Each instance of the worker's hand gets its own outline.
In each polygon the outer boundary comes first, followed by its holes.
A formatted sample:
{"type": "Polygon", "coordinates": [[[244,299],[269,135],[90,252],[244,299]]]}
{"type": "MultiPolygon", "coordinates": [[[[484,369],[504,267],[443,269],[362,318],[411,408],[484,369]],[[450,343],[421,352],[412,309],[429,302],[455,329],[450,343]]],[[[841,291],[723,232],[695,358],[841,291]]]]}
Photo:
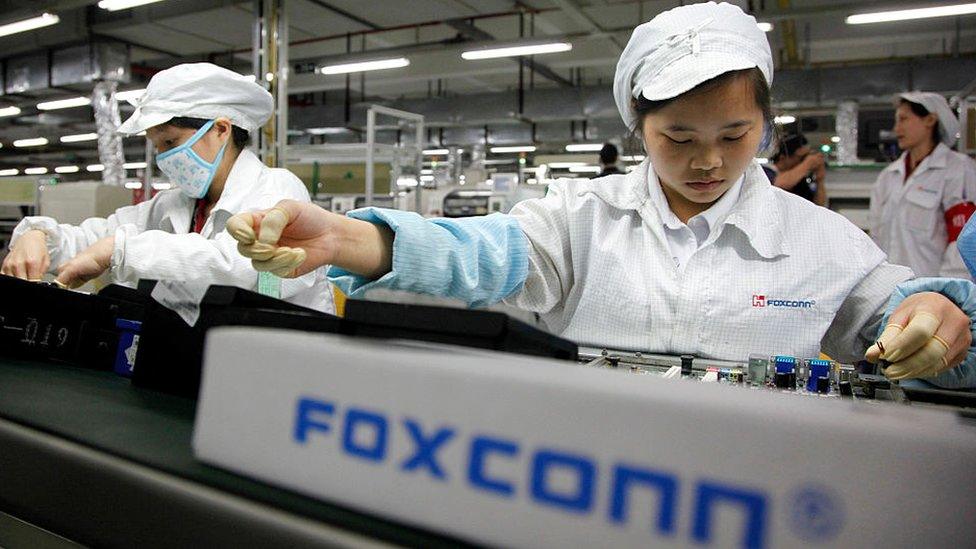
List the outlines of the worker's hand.
{"type": "Polygon", "coordinates": [[[891,380],[924,377],[931,377],[962,363],[972,342],[969,317],[949,299],[940,294],[932,292],[923,292],[907,296],[890,316],[889,320],[878,341],[867,350],[865,357],[869,362],[887,361],[891,364],[884,370],[884,374],[891,380]]]}
{"type": "Polygon", "coordinates": [[[55,282],[69,288],[76,288],[97,277],[110,268],[112,254],[114,249],[114,236],[101,239],[88,248],[60,266],[58,270],[58,276],[55,282]]]}
{"type": "Polygon", "coordinates": [[[339,248],[339,226],[346,218],[325,210],[313,204],[291,200],[283,200],[270,210],[240,213],[230,218],[226,225],[227,232],[238,241],[238,248],[241,254],[251,259],[255,270],[268,271],[283,277],[297,277],[312,271],[324,265],[333,263],[339,248]]]}
{"type": "Polygon", "coordinates": [[[50,266],[50,259],[47,248],[46,233],[39,230],[29,230],[22,234],[8,254],[4,259],[0,273],[18,278],[36,281],[40,280],[50,266]]]}
{"type": "Polygon", "coordinates": [[[819,153],[811,153],[806,156],[802,162],[805,168],[809,171],[814,171],[819,169],[825,166],[825,160],[824,155],[818,152],[819,153]]]}

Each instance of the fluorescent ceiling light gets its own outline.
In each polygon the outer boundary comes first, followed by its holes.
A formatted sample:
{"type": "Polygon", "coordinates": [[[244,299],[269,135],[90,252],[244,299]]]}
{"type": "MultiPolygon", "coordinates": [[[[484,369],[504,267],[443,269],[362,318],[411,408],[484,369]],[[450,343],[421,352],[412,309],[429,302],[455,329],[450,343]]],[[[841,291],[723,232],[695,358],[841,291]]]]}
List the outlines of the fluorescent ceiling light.
{"type": "Polygon", "coordinates": [[[427,149],[422,151],[423,155],[431,156],[440,155],[446,155],[450,153],[449,149],[427,149]]]}
{"type": "Polygon", "coordinates": [[[77,97],[75,98],[45,102],[37,104],[37,110],[53,110],[76,107],[91,105],[91,99],[87,97],[77,97]]]}
{"type": "Polygon", "coordinates": [[[570,167],[569,171],[575,173],[600,173],[602,170],[602,168],[598,166],[578,166],[574,167],[570,167]]]}
{"type": "Polygon", "coordinates": [[[149,4],[158,2],[163,0],[102,0],[98,2],[98,7],[110,11],[116,11],[149,4]]]}
{"type": "Polygon", "coordinates": [[[597,152],[603,149],[603,143],[597,144],[570,144],[565,147],[566,152],[597,152]]]}
{"type": "Polygon", "coordinates": [[[0,108],[0,117],[14,116],[21,113],[21,109],[15,106],[8,106],[10,107],[0,108]]]}
{"type": "Polygon", "coordinates": [[[530,152],[534,152],[537,148],[534,146],[500,146],[498,147],[491,147],[489,152],[496,153],[509,153],[530,152]]]}
{"type": "Polygon", "coordinates": [[[643,155],[640,155],[626,156],[626,155],[620,157],[621,160],[627,162],[643,162],[647,156],[643,155]]]}
{"type": "Polygon", "coordinates": [[[757,25],[760,30],[767,33],[772,31],[774,27],[773,27],[772,23],[764,22],[758,22],[757,25]]]}
{"type": "Polygon", "coordinates": [[[422,182],[432,182],[435,180],[434,176],[430,175],[421,175],[420,180],[422,182]]]}
{"type": "Polygon", "coordinates": [[[32,30],[56,24],[60,21],[59,16],[49,13],[45,13],[39,16],[7,24],[0,26],[0,36],[6,36],[18,33],[32,30]]]}
{"type": "Polygon", "coordinates": [[[123,166],[124,169],[144,169],[148,166],[146,162],[142,161],[143,162],[134,162],[124,163],[123,166]]]}
{"type": "Polygon", "coordinates": [[[19,170],[15,169],[3,169],[1,170],[0,171],[0,176],[14,176],[19,174],[19,170]]]}
{"type": "Polygon", "coordinates": [[[14,146],[19,148],[41,146],[48,144],[48,139],[41,137],[35,138],[15,140],[13,143],[14,146]]]}
{"type": "Polygon", "coordinates": [[[124,184],[125,189],[141,189],[143,186],[141,182],[137,181],[129,181],[124,184]]]}
{"type": "Polygon", "coordinates": [[[45,167],[34,167],[30,168],[24,169],[24,173],[28,175],[39,175],[46,174],[49,170],[45,167]]]}
{"type": "Polygon", "coordinates": [[[83,134],[78,134],[63,136],[59,139],[63,143],[70,143],[87,141],[96,140],[98,136],[97,133],[87,133],[83,134]]]}
{"type": "Polygon", "coordinates": [[[846,23],[852,25],[899,21],[928,18],[966,15],[976,13],[976,3],[967,3],[936,7],[889,11],[876,12],[851,15],[846,18],[846,23]]]}
{"type": "Polygon", "coordinates": [[[585,162],[552,162],[546,165],[552,169],[566,169],[579,166],[584,166],[588,164],[585,162]]]}
{"type": "Polygon", "coordinates": [[[433,170],[431,169],[422,169],[420,173],[422,174],[420,175],[431,175],[433,174],[433,170]]]}
{"type": "Polygon", "coordinates": [[[552,42],[539,44],[515,46],[489,47],[474,50],[470,50],[462,52],[461,57],[466,60],[476,60],[507,57],[537,55],[570,51],[573,47],[571,43],[565,42],[552,42]]]}
{"type": "Polygon", "coordinates": [[[788,124],[792,123],[796,121],[795,117],[791,115],[784,115],[780,116],[776,116],[774,119],[774,123],[779,125],[788,124]]]}
{"type": "Polygon", "coordinates": [[[60,166],[55,168],[55,172],[60,174],[67,173],[75,173],[80,171],[80,168],[77,166],[60,166]]]}
{"type": "Polygon", "coordinates": [[[829,139],[834,143],[839,143],[840,141],[840,137],[838,136],[833,136],[829,139]]]}
{"type": "Polygon", "coordinates": [[[145,93],[146,89],[145,88],[139,89],[117,92],[115,95],[117,101],[128,101],[131,99],[137,99],[145,93]]]}
{"type": "Polygon", "coordinates": [[[153,190],[168,190],[172,188],[172,184],[168,183],[160,182],[162,183],[152,183],[151,185],[153,190]]]}
{"type": "Polygon", "coordinates": [[[86,170],[89,172],[99,172],[104,171],[104,166],[101,164],[95,164],[91,165],[87,165],[86,170]]]}
{"type": "Polygon", "coordinates": [[[317,70],[322,74],[327,75],[342,74],[386,69],[401,68],[410,65],[409,59],[402,57],[396,58],[384,59],[371,61],[355,62],[322,66],[317,70]]]}
{"type": "Polygon", "coordinates": [[[351,130],[344,127],[318,127],[316,128],[308,128],[304,131],[311,135],[333,135],[347,133],[351,130]]]}

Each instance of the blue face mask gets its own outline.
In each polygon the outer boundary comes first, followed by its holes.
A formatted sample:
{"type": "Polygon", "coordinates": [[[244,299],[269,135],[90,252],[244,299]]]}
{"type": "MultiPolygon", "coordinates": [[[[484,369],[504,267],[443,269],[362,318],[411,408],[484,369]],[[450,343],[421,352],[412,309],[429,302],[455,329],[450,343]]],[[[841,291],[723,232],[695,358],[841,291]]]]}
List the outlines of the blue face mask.
{"type": "Polygon", "coordinates": [[[189,139],[177,147],[157,155],[156,162],[162,172],[187,196],[197,199],[203,198],[207,193],[217,170],[221,162],[227,143],[224,143],[213,162],[209,162],[201,158],[192,148],[214,124],[216,120],[211,120],[204,125],[189,139]]]}

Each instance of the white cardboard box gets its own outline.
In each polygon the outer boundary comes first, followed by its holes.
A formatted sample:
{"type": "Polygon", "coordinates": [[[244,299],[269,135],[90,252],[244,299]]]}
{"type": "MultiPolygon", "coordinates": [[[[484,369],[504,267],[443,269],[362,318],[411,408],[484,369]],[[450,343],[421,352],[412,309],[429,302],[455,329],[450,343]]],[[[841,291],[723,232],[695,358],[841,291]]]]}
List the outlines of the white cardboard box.
{"type": "Polygon", "coordinates": [[[193,449],[200,460],[320,499],[477,542],[506,547],[735,547],[971,547],[976,539],[976,429],[951,414],[884,403],[863,403],[827,398],[804,398],[745,388],[632,375],[549,360],[453,348],[448,351],[387,342],[251,328],[224,328],[209,333],[193,449]]]}

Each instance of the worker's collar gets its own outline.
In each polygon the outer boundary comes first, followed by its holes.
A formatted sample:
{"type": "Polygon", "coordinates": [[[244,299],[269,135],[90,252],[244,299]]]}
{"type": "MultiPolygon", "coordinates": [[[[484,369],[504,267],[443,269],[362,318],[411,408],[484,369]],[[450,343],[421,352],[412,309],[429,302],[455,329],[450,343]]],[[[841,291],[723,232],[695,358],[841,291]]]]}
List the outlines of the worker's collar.
{"type": "Polygon", "coordinates": [[[264,165],[253,152],[245,148],[237,157],[227,176],[227,181],[224,182],[224,189],[213,208],[213,212],[220,210],[227,212],[239,212],[244,199],[254,188],[254,184],[261,176],[261,170],[264,169],[264,165]]]}
{"type": "MultiPolygon", "coordinates": [[[[733,225],[745,235],[751,247],[762,257],[773,258],[782,255],[789,255],[789,246],[785,239],[785,212],[781,211],[772,187],[758,163],[753,161],[745,172],[738,189],[738,196],[730,197],[728,212],[716,212],[716,219],[724,214],[723,224],[733,225]]],[[[654,206],[649,183],[653,180],[658,187],[657,191],[661,192],[649,160],[645,160],[642,164],[622,178],[607,181],[601,180],[599,184],[585,185],[578,194],[592,193],[613,207],[624,210],[634,210],[645,216],[654,214],[661,223],[667,225],[666,217],[654,206]]],[[[675,215],[667,208],[668,214],[675,215]]]]}
{"type": "Polygon", "coordinates": [[[776,195],[773,187],[757,162],[753,161],[746,169],[739,198],[729,215],[725,219],[724,224],[736,226],[746,237],[753,249],[761,256],[768,259],[791,254],[789,243],[786,239],[786,213],[781,206],[781,201],[776,195]]]}
{"type": "MultiPolygon", "coordinates": [[[[701,218],[705,221],[709,233],[722,223],[734,206],[739,197],[744,175],[743,175],[713,204],[706,210],[690,218],[689,223],[696,218],[701,218]]],[[[666,227],[673,230],[677,230],[688,225],[680,220],[670,207],[662,188],[662,182],[652,169],[647,171],[648,177],[647,186],[650,200],[657,211],[666,227]]]]}
{"type": "MultiPolygon", "coordinates": [[[[927,169],[941,169],[946,167],[949,154],[952,150],[943,143],[939,142],[929,155],[926,156],[916,167],[913,173],[918,173],[927,169]]],[[[908,152],[903,152],[898,161],[888,167],[892,170],[904,175],[905,172],[905,162],[908,152]]]]}

